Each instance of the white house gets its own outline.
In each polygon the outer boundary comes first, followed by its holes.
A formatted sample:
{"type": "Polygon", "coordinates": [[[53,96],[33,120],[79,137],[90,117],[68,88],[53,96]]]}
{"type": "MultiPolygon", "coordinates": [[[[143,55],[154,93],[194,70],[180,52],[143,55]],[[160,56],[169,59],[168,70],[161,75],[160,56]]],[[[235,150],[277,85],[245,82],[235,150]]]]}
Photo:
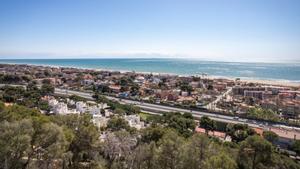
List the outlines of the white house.
{"type": "Polygon", "coordinates": [[[55,107],[58,103],[59,102],[55,99],[50,99],[48,102],[49,106],[51,107],[55,107]]]}
{"type": "Polygon", "coordinates": [[[100,115],[93,115],[93,117],[92,122],[95,123],[93,124],[99,128],[108,126],[107,125],[107,123],[109,119],[100,115]]]}
{"type": "Polygon", "coordinates": [[[87,107],[86,103],[79,101],[81,102],[76,102],[76,110],[81,113],[85,113],[87,111],[87,107]]]}
{"type": "Polygon", "coordinates": [[[139,130],[140,129],[144,127],[144,122],[140,121],[140,116],[136,115],[125,115],[124,118],[128,123],[130,127],[133,127],[139,130]]]}

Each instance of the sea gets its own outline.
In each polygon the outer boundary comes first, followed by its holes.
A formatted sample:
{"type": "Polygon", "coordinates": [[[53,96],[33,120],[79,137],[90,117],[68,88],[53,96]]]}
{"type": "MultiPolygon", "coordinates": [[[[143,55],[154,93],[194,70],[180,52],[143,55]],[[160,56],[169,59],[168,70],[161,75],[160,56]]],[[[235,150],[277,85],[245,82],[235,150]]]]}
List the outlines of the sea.
{"type": "Polygon", "coordinates": [[[235,62],[210,61],[187,59],[175,59],[139,58],[117,58],[109,59],[103,58],[101,59],[0,59],[0,63],[5,64],[23,64],[36,65],[49,66],[70,67],[92,69],[108,70],[129,71],[153,73],[162,73],[182,75],[191,76],[189,75],[200,76],[205,76],[231,78],[251,79],[266,80],[275,80],[279,81],[300,82],[300,63],[257,63],[235,62]]]}

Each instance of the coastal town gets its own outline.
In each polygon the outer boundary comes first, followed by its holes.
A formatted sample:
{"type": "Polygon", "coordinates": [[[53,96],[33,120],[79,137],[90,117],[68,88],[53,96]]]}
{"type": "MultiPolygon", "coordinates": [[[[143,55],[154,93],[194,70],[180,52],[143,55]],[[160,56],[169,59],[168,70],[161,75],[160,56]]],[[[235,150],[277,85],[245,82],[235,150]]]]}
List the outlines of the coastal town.
{"type": "Polygon", "coordinates": [[[0,169],[300,169],[300,0],[212,0],[83,0],[2,0],[0,8],[0,169]]]}
{"type": "MultiPolygon", "coordinates": [[[[150,73],[126,72],[58,67],[10,64],[0,64],[0,97],[7,108],[16,104],[39,110],[41,114],[51,117],[89,115],[92,123],[99,131],[99,140],[104,143],[111,139],[111,132],[124,128],[130,132],[147,130],[158,123],[165,122],[178,118],[185,121],[184,127],[176,127],[185,138],[193,133],[201,133],[217,139],[222,142],[237,142],[254,133],[264,138],[267,132],[273,133],[278,138],[270,141],[281,151],[293,159],[299,160],[300,158],[292,147],[300,138],[300,88],[296,86],[288,86],[248,82],[239,79],[211,78],[204,74],[197,76],[183,76],[166,74],[150,73]],[[241,131],[245,132],[246,137],[237,135],[241,131]],[[164,108],[169,109],[173,108],[172,111],[163,112],[164,108]],[[217,122],[210,122],[212,117],[217,122]],[[209,118],[205,113],[212,114],[209,118]],[[149,104],[155,108],[145,106],[149,104]],[[221,116],[227,117],[226,121],[221,116]],[[178,110],[186,110],[181,112],[178,110]]],[[[179,125],[183,125],[177,121],[173,121],[179,125]]]]}
{"type": "Polygon", "coordinates": [[[142,102],[160,104],[198,110],[196,109],[246,117],[250,117],[265,120],[271,120],[282,121],[293,124],[298,124],[300,117],[300,86],[285,86],[256,83],[242,81],[238,78],[233,80],[221,78],[216,79],[210,78],[206,75],[192,76],[183,76],[166,74],[150,73],[146,74],[133,72],[128,72],[110,71],[68,68],[20,65],[1,65],[0,71],[1,73],[1,78],[5,82],[19,84],[28,84],[28,82],[33,81],[39,86],[46,81],[55,87],[69,90],[95,92],[105,95],[141,101],[142,102]],[[271,110],[267,113],[257,117],[251,111],[256,108],[267,110],[271,110]]]}

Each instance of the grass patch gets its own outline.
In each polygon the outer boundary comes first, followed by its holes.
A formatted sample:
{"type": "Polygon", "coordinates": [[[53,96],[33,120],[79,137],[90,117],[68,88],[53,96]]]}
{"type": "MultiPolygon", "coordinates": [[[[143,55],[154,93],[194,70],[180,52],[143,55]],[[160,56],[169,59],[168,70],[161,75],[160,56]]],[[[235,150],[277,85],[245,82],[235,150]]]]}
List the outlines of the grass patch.
{"type": "Polygon", "coordinates": [[[153,116],[154,116],[154,115],[146,113],[140,112],[142,113],[139,113],[140,118],[141,116],[141,120],[146,121],[153,116]]]}

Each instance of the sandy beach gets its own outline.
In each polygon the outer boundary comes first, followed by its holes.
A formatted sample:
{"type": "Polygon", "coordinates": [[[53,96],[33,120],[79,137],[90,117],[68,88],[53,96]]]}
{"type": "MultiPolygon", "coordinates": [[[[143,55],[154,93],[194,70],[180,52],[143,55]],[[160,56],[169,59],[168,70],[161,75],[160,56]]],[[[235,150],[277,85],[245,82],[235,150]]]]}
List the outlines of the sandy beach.
{"type": "MultiPolygon", "coordinates": [[[[268,85],[283,86],[300,88],[300,82],[291,81],[287,80],[279,80],[273,79],[275,80],[261,79],[255,79],[255,77],[251,78],[239,78],[239,77],[235,78],[223,76],[206,75],[204,78],[211,79],[220,79],[235,80],[238,78],[239,80],[240,81],[246,83],[255,83],[257,84],[268,85]]],[[[37,66],[55,68],[68,68],[85,70],[100,71],[104,71],[115,72],[117,71],[122,73],[133,72],[137,73],[138,74],[149,74],[167,76],[179,76],[183,77],[194,76],[194,75],[180,75],[173,73],[150,72],[137,71],[129,70],[116,70],[112,69],[96,68],[77,67],[67,66],[48,65],[42,64],[34,64],[22,63],[18,64],[14,63],[2,63],[0,64],[13,65],[20,65],[37,66]]],[[[197,76],[199,76],[200,75],[195,75],[197,76]]]]}
{"type": "Polygon", "coordinates": [[[249,79],[245,80],[241,79],[240,81],[250,83],[256,83],[269,85],[284,86],[291,87],[295,87],[300,88],[300,82],[294,82],[282,80],[281,81],[279,80],[268,80],[252,79],[254,80],[249,79]]]}

